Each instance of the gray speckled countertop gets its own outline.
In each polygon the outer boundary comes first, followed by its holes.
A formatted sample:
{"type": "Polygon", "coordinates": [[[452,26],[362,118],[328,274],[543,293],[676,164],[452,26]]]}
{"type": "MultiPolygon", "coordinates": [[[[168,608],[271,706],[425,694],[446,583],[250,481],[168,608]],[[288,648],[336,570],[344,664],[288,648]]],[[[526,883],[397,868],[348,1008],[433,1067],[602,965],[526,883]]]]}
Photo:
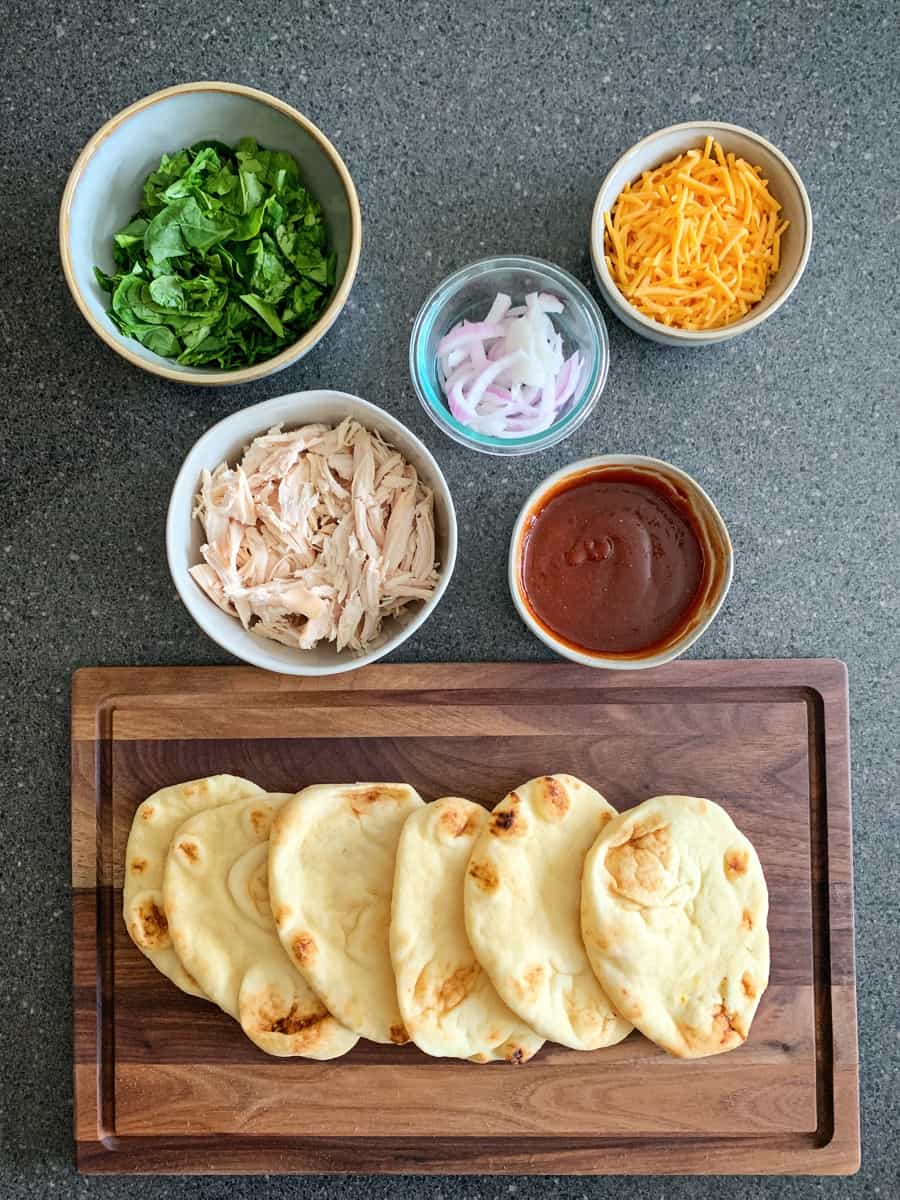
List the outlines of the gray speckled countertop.
{"type": "Polygon", "coordinates": [[[539,1197],[707,1197],[713,1188],[703,1180],[80,1180],[72,1168],[68,713],[70,674],[80,664],[221,663],[223,653],[199,634],[177,599],[164,564],[162,519],[180,458],[208,425],[240,406],[289,390],[335,385],[388,407],[425,438],[440,459],[457,499],[462,545],[455,579],[438,613],[401,652],[409,660],[547,657],[514,616],[504,584],[507,533],[522,499],[549,470],[594,451],[641,451],[673,460],[697,476],[717,500],[736,541],[737,573],[725,610],[694,652],[701,656],[838,656],[849,663],[852,696],[860,1036],[862,1053],[863,1169],[853,1180],[742,1180],[724,1186],[740,1197],[896,1196],[900,1171],[896,932],[900,924],[898,775],[898,337],[896,277],[900,183],[900,24],[894,4],[723,4],[711,23],[706,4],[547,2],[531,5],[258,3],[7,2],[0,58],[3,160],[0,172],[0,514],[0,755],[3,870],[0,879],[0,1191],[4,1197],[325,1196],[539,1197]],[[610,318],[611,380],[595,417],[563,445],[542,456],[501,464],[461,450],[437,432],[421,412],[406,375],[409,324],[425,292],[451,269],[489,252],[518,251],[550,258],[589,281],[587,223],[597,184],[621,149],[663,124],[703,115],[759,129],[790,155],[809,187],[817,232],[804,283],[784,311],[749,337],[700,353],[656,348],[610,318]],[[273,380],[238,390],[182,390],[139,373],[107,351],[87,328],[68,297],[56,253],[56,212],[66,175],[84,141],[116,110],[163,85],[201,77],[256,84],[298,105],[336,141],[358,184],[365,216],[362,269],[345,314],[308,359],[273,380]]]}

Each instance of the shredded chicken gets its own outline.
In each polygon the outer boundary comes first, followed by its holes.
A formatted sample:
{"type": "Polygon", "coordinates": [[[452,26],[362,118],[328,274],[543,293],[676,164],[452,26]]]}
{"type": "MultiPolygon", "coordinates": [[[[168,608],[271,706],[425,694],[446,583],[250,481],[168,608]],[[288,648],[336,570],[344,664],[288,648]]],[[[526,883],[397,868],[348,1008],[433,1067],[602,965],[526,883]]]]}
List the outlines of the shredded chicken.
{"type": "Polygon", "coordinates": [[[191,568],[191,575],[210,599],[255,634],[301,649],[311,649],[322,639],[361,653],[381,641],[383,620],[401,613],[410,602],[429,599],[437,583],[433,494],[419,479],[415,468],[377,435],[349,417],[336,428],[315,424],[285,433],[278,425],[253,441],[235,469],[222,462],[212,473],[204,469],[193,515],[203,523],[206,540],[201,550],[204,561],[191,568]]]}

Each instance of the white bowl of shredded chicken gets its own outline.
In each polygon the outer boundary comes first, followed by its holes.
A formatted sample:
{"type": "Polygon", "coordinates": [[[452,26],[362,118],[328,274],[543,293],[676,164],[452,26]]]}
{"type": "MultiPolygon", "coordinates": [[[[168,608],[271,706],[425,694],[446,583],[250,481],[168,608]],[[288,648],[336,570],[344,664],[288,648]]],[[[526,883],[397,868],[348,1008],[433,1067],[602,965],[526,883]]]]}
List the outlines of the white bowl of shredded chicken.
{"type": "Polygon", "coordinates": [[[236,657],[267,670],[298,675],[331,675],[370,663],[393,651],[424,622],[440,601],[454,569],[457,541],[456,517],[447,482],[426,446],[390,414],[355,396],[323,390],[286,395],[239,411],[208,430],[191,449],[175,481],[167,518],[167,554],[172,578],[187,609],[208,636],[236,657]]]}

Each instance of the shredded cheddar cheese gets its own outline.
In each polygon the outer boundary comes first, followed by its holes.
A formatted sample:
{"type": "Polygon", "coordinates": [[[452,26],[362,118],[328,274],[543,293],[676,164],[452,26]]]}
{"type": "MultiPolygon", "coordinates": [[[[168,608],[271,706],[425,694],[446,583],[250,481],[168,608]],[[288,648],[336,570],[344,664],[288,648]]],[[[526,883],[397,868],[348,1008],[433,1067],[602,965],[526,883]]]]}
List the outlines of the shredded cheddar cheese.
{"type": "Polygon", "coordinates": [[[628,301],[646,316],[665,325],[692,330],[712,329],[730,324],[746,314],[763,297],[770,280],[779,267],[781,238],[789,223],[777,217],[781,207],[769,191],[761,169],[724,150],[709,136],[702,150],[693,149],[651,171],[645,171],[638,180],[625,186],[610,212],[605,213],[605,257],[612,278],[628,301]]]}

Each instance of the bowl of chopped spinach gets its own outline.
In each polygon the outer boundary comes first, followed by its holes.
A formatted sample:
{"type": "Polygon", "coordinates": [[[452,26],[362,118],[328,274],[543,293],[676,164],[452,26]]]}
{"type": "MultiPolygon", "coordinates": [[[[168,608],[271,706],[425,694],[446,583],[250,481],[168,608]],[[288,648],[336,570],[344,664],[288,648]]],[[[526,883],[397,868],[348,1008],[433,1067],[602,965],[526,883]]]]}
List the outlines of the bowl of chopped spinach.
{"type": "Polygon", "coordinates": [[[211,82],[180,85],[148,96],[112,118],[88,143],[71,172],[60,208],[60,247],[65,276],[79,309],[98,336],[130,362],[167,379],[202,385],[240,384],[267,376],[298,360],[322,338],[345,304],[357,270],[361,240],[361,216],[355,188],[343,160],[324,134],[297,110],[265,93],[236,84],[211,82]]]}

